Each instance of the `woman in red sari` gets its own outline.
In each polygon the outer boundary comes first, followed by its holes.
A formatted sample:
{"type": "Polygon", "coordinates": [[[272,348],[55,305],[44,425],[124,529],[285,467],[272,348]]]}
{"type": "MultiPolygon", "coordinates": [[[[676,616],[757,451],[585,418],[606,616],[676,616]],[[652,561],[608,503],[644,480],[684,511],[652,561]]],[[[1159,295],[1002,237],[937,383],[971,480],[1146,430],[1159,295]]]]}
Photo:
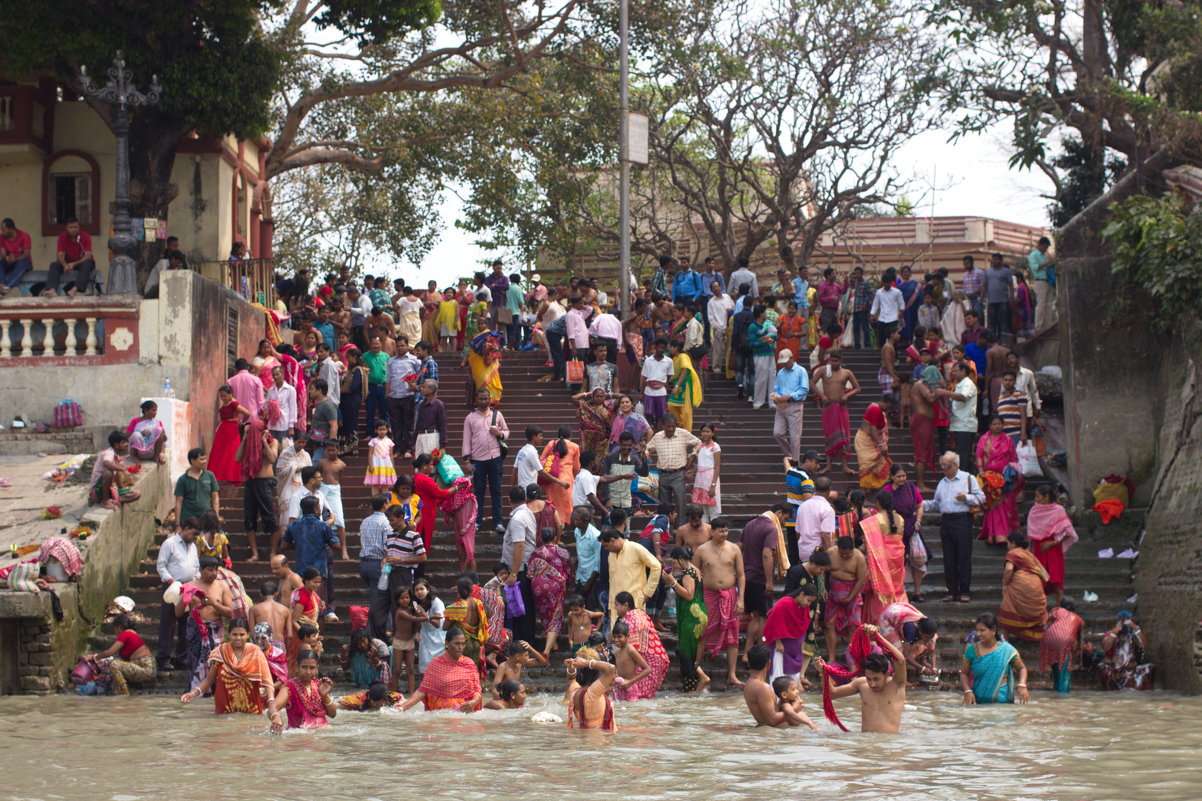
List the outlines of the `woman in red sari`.
{"type": "Polygon", "coordinates": [[[549,482],[540,475],[538,481],[549,501],[555,505],[558,519],[561,525],[567,522],[573,508],[572,495],[575,476],[580,470],[580,446],[570,440],[572,432],[570,426],[560,426],[558,430],[558,438],[546,444],[541,454],[543,469],[555,480],[549,482]]]}
{"type": "Polygon", "coordinates": [[[1024,484],[1014,441],[1004,433],[1003,422],[999,416],[993,415],[989,421],[989,429],[978,441],[975,455],[982,488],[986,491],[986,505],[979,539],[991,544],[1005,543],[1008,535],[1019,530],[1019,517],[1017,500],[1022,491],[1024,484]],[[987,477],[988,472],[996,475],[987,477]]]}
{"type": "Polygon", "coordinates": [[[620,396],[607,394],[604,388],[598,387],[587,393],[583,392],[572,396],[572,400],[576,403],[582,441],[584,450],[592,450],[599,454],[608,453],[610,438],[617,401],[612,399],[620,396]]]}
{"type": "Polygon", "coordinates": [[[998,623],[1010,637],[1039,643],[1043,638],[1048,616],[1046,605],[1047,601],[1043,586],[1048,577],[1047,572],[1028,548],[1029,542],[1026,536],[1016,531],[1007,538],[1008,549],[1003,576],[1003,599],[998,615],[998,623]]]}
{"type": "Polygon", "coordinates": [[[776,345],[776,353],[778,357],[782,350],[787,349],[796,357],[801,354],[802,338],[806,333],[806,318],[798,313],[798,308],[796,302],[790,301],[787,308],[787,313],[779,317],[777,324],[778,332],[778,339],[776,345]]]}
{"type": "Polygon", "coordinates": [[[889,433],[888,416],[895,404],[897,398],[891,393],[886,393],[878,403],[870,404],[864,415],[861,425],[855,436],[854,445],[859,465],[859,486],[866,490],[877,489],[887,483],[892,465],[888,447],[889,433]]]}
{"type": "Polygon", "coordinates": [[[246,619],[235,619],[230,624],[228,641],[209,653],[207,673],[197,688],[181,696],[181,702],[187,704],[214,687],[215,714],[243,713],[248,714],[261,714],[268,703],[274,699],[274,680],[265,655],[259,647],[249,642],[250,630],[246,619]]]}
{"type": "Polygon", "coordinates": [[[248,420],[251,416],[249,411],[234,399],[232,389],[229,385],[222,385],[218,391],[220,405],[219,410],[219,422],[213,439],[208,466],[219,482],[239,482],[243,480],[241,467],[236,459],[236,453],[241,442],[240,423],[248,420]]]}
{"type": "Polygon", "coordinates": [[[1051,485],[1045,484],[1036,489],[1035,503],[1028,514],[1027,523],[1027,536],[1031,543],[1031,550],[1050,575],[1044,586],[1045,592],[1055,592],[1058,605],[1065,595],[1065,555],[1070,547],[1077,542],[1078,536],[1064,508],[1053,501],[1051,485]]]}
{"type": "Polygon", "coordinates": [[[635,684],[623,687],[622,700],[637,700],[645,698],[654,698],[670,666],[670,659],[650,618],[644,610],[635,608],[633,596],[628,592],[618,592],[614,599],[615,618],[625,621],[629,628],[629,643],[644,657],[650,669],[650,674],[635,684]]]}
{"type": "Polygon", "coordinates": [[[527,573],[531,580],[534,599],[538,609],[538,615],[543,624],[546,636],[543,654],[549,658],[564,623],[564,599],[567,587],[574,577],[570,554],[559,544],[559,536],[553,528],[543,528],[540,533],[541,545],[532,552],[527,567],[527,573]]]}
{"type": "Polygon", "coordinates": [[[887,607],[895,603],[909,603],[904,584],[906,564],[904,534],[905,523],[902,517],[893,510],[893,493],[887,489],[881,489],[876,498],[877,513],[862,520],[860,524],[863,535],[868,565],[869,580],[864,592],[865,605],[864,620],[875,625],[887,607]]]}
{"type": "Polygon", "coordinates": [[[429,662],[419,688],[400,708],[405,711],[421,702],[426,710],[453,709],[462,712],[473,712],[482,708],[482,693],[479,673],[476,663],[464,656],[466,636],[460,629],[452,627],[447,633],[445,644],[446,651],[429,662]]]}

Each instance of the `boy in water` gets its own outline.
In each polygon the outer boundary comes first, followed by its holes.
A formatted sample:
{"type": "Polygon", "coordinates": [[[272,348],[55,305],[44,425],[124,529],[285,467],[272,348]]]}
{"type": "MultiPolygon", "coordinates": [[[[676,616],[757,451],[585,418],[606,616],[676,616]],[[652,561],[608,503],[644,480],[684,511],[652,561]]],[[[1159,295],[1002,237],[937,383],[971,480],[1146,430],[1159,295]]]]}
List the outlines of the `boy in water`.
{"type": "Polygon", "coordinates": [[[324,447],[324,458],[320,460],[316,466],[321,475],[321,484],[318,491],[324,500],[333,520],[332,525],[335,529],[340,543],[342,560],[349,560],[345,532],[345,520],[342,501],[340,480],[342,471],[346,468],[346,463],[340,459],[339,443],[335,440],[330,440],[324,447]]]}
{"type": "Polygon", "coordinates": [[[818,727],[803,711],[803,701],[800,695],[796,678],[792,676],[779,676],[772,681],[772,687],[777,699],[776,711],[783,713],[789,711],[798,717],[802,723],[795,723],[791,718],[787,721],[789,726],[808,725],[813,731],[819,731],[818,727]]]}
{"type": "Polygon", "coordinates": [[[507,650],[507,659],[499,664],[495,672],[492,684],[492,690],[495,697],[500,697],[500,686],[507,681],[521,681],[523,668],[531,663],[532,658],[537,665],[546,667],[549,663],[545,655],[535,649],[524,641],[518,641],[510,644],[507,650]]]}
{"type": "MultiPolygon", "coordinates": [[[[825,681],[832,683],[831,698],[836,699],[859,693],[862,703],[861,732],[899,733],[901,716],[905,698],[907,667],[905,658],[900,650],[882,637],[875,637],[876,642],[889,650],[889,658],[882,654],[874,653],[866,657],[861,664],[863,675],[840,687],[833,687],[833,679],[825,673],[825,662],[820,658],[816,658],[815,663],[825,681]],[[893,676],[889,675],[890,658],[893,666],[893,676]]],[[[876,635],[878,627],[866,624],[862,627],[871,636],[876,635]]]]}
{"type": "Polygon", "coordinates": [[[611,638],[615,651],[614,660],[617,674],[614,681],[614,695],[617,700],[627,700],[626,688],[634,685],[651,675],[651,670],[646,660],[639,651],[629,644],[629,626],[625,621],[619,620],[612,627],[611,638]]]}
{"type": "Polygon", "coordinates": [[[300,641],[299,651],[311,650],[317,653],[320,659],[324,650],[323,639],[318,628],[312,624],[304,623],[299,626],[297,636],[300,641]]]}
{"type": "Polygon", "coordinates": [[[767,645],[760,643],[749,649],[747,658],[752,674],[744,686],[744,699],[757,725],[780,728],[805,725],[810,722],[793,711],[792,705],[778,705],[773,688],[766,680],[771,660],[771,652],[767,645]]]}
{"type": "Polygon", "coordinates": [[[577,595],[568,599],[567,604],[568,608],[567,623],[569,642],[572,654],[587,644],[590,635],[594,629],[596,624],[605,614],[599,611],[589,611],[586,607],[586,602],[584,598],[577,595]]]}
{"type": "MultiPolygon", "coordinates": [[[[289,608],[278,602],[279,591],[277,582],[273,580],[263,582],[260,589],[261,601],[251,606],[248,611],[249,624],[253,630],[258,623],[267,623],[276,637],[290,630],[290,612],[289,608]]],[[[285,642],[281,639],[272,639],[271,644],[284,650],[285,642]]]]}

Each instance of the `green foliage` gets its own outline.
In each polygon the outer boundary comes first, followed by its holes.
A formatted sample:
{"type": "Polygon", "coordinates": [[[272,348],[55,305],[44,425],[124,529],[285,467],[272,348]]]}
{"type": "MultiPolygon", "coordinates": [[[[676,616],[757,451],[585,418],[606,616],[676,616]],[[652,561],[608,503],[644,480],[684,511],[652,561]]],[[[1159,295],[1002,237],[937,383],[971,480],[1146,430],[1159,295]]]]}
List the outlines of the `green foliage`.
{"type": "Polygon", "coordinates": [[[1066,136],[1062,142],[1062,153],[1051,162],[1063,176],[1053,204],[1049,205],[1049,215],[1054,227],[1061,227],[1113,185],[1126,166],[1126,161],[1112,154],[1100,153],[1074,136],[1066,136]]]}
{"type": "Polygon", "coordinates": [[[361,45],[385,41],[413,30],[427,27],[437,21],[441,15],[442,7],[439,0],[323,0],[323,9],[313,20],[321,28],[334,28],[353,38],[361,45]]]}
{"type": "Polygon", "coordinates": [[[1146,293],[1152,300],[1154,313],[1140,316],[1164,332],[1197,323],[1197,293],[1202,281],[1202,204],[1192,203],[1183,196],[1173,194],[1162,197],[1136,195],[1112,207],[1110,221],[1103,231],[1103,238],[1114,248],[1113,273],[1136,291],[1146,293]]]}

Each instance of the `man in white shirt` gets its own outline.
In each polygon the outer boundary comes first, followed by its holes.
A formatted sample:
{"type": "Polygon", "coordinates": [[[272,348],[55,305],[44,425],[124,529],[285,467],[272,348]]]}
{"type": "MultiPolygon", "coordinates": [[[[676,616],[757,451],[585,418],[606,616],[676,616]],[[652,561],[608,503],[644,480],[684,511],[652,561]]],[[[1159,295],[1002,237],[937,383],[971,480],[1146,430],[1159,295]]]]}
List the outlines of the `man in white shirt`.
{"type": "Polygon", "coordinates": [[[936,487],[934,498],[924,504],[925,511],[941,513],[940,529],[947,596],[942,601],[958,600],[966,603],[971,600],[972,549],[973,545],[972,510],[985,504],[985,496],[974,476],[960,469],[960,457],[954,452],[947,452],[939,460],[944,476],[936,487]]]}
{"type": "Polygon", "coordinates": [[[959,463],[966,471],[975,475],[974,450],[978,428],[977,409],[977,386],[970,376],[970,371],[966,362],[959,362],[952,367],[953,389],[934,389],[935,396],[950,398],[951,404],[951,411],[949,423],[949,432],[952,436],[953,448],[959,459],[959,463]]]}
{"type": "Polygon", "coordinates": [[[656,427],[659,421],[667,412],[668,385],[673,371],[673,363],[666,355],[667,339],[659,336],[653,343],[653,354],[645,359],[641,370],[640,387],[643,397],[644,415],[652,427],[656,427]]]}
{"type": "Polygon", "coordinates": [[[888,268],[883,274],[881,287],[875,292],[870,310],[870,315],[876,327],[879,341],[884,342],[892,331],[898,328],[905,305],[904,295],[894,284],[896,277],[896,271],[892,268],[888,268]]]}
{"type": "Polygon", "coordinates": [[[619,344],[623,339],[621,321],[615,316],[607,311],[603,312],[595,317],[589,327],[589,333],[601,340],[607,347],[606,361],[616,366],[619,344]]]}
{"type": "Polygon", "coordinates": [[[526,444],[520,449],[515,457],[513,481],[515,486],[524,487],[537,482],[538,475],[543,469],[540,457],[543,444],[543,428],[533,425],[528,425],[525,430],[526,444]]]}
{"type": "Polygon", "coordinates": [[[726,337],[729,317],[734,307],[734,303],[728,294],[722,291],[718,282],[714,281],[710,285],[710,291],[712,295],[708,302],[706,311],[710,332],[711,345],[710,350],[710,360],[713,373],[716,375],[724,370],[725,364],[726,337]]]}
{"type": "Polygon", "coordinates": [[[322,475],[316,466],[303,468],[301,472],[302,488],[293,494],[289,502],[285,527],[301,517],[300,503],[305,497],[315,497],[318,501],[317,517],[320,519],[329,521],[329,512],[327,511],[325,499],[318,490],[322,484],[322,475]]]}
{"type": "Polygon", "coordinates": [[[727,282],[727,286],[733,290],[737,290],[744,285],[750,289],[747,294],[752,298],[759,298],[757,275],[749,269],[749,257],[742,256],[737,258],[737,268],[731,274],[730,278],[727,282]]]}
{"type": "Polygon", "coordinates": [[[575,477],[573,485],[572,500],[573,508],[585,506],[592,508],[597,515],[604,516],[607,512],[605,505],[599,500],[598,493],[601,480],[595,472],[597,468],[598,455],[595,451],[587,450],[581,453],[581,468],[575,477]]]}
{"type": "MultiPolygon", "coordinates": [[[[162,581],[160,591],[164,591],[174,582],[182,584],[195,580],[200,574],[199,559],[195,541],[198,531],[194,518],[181,522],[180,531],[166,539],[160,548],[156,566],[157,572],[162,581]]],[[[166,670],[173,666],[180,668],[186,664],[186,630],[187,616],[176,617],[174,604],[162,602],[160,612],[160,621],[157,651],[157,663],[160,670],[166,670]]]]}
{"type": "Polygon", "coordinates": [[[279,405],[280,417],[276,420],[268,420],[272,436],[281,441],[294,436],[297,419],[297,402],[295,388],[285,382],[282,368],[277,366],[272,371],[273,384],[266,393],[267,402],[274,400],[279,405]]]}
{"type": "Polygon", "coordinates": [[[538,544],[537,516],[544,509],[546,501],[540,489],[536,485],[525,487],[513,487],[508,495],[514,508],[504,532],[501,561],[510,566],[511,572],[515,575],[525,605],[525,614],[512,618],[512,625],[514,641],[532,641],[535,637],[535,607],[531,582],[526,569],[531,554],[538,544]]]}
{"type": "Polygon", "coordinates": [[[328,386],[327,398],[337,406],[340,402],[340,375],[339,364],[333,357],[333,346],[329,343],[322,341],[317,347],[318,364],[317,377],[325,379],[328,386]]]}

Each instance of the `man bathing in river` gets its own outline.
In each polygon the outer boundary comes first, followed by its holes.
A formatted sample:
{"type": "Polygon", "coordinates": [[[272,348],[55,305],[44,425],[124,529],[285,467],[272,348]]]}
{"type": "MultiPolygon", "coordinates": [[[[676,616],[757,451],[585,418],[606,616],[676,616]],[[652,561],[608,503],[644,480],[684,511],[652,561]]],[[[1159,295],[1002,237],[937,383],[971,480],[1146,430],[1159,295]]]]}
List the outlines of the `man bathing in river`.
{"type": "Polygon", "coordinates": [[[813,726],[812,721],[795,711],[792,704],[778,704],[776,694],[766,679],[770,666],[771,651],[766,645],[758,644],[749,649],[748,662],[752,675],[744,686],[744,698],[757,725],[781,728],[806,725],[813,726]]]}
{"type": "MultiPolygon", "coordinates": [[[[816,666],[823,676],[823,680],[831,684],[830,697],[836,699],[859,693],[862,703],[861,732],[899,733],[902,709],[904,705],[907,669],[906,660],[902,653],[894,644],[882,639],[880,643],[887,645],[893,665],[893,675],[889,676],[889,660],[885,655],[874,653],[867,656],[860,665],[864,674],[839,687],[834,687],[832,678],[825,673],[825,663],[820,658],[816,660],[816,666]]],[[[871,636],[877,632],[877,626],[866,625],[862,628],[871,636]]]]}

